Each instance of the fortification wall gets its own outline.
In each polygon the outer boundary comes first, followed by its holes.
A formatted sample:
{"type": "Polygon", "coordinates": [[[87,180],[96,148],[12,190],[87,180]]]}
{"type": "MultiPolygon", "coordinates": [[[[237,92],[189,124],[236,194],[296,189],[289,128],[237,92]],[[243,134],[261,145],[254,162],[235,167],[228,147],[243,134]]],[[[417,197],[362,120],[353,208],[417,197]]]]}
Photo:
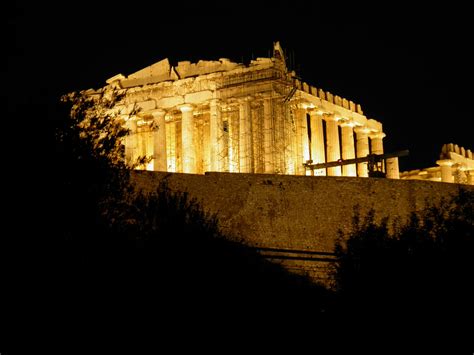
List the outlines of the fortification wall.
{"type": "MultiPolygon", "coordinates": [[[[406,220],[410,212],[422,210],[429,203],[437,204],[440,199],[457,193],[462,185],[424,181],[382,179],[374,178],[290,176],[284,175],[223,173],[207,173],[203,175],[138,171],[133,173],[133,179],[138,187],[145,191],[151,191],[157,188],[160,181],[166,180],[171,191],[187,191],[191,197],[196,198],[205,211],[217,214],[221,230],[229,236],[237,238],[254,247],[332,253],[339,229],[347,233],[351,230],[354,211],[358,210],[363,217],[372,207],[375,211],[376,221],[388,216],[390,222],[395,219],[406,220]]],[[[308,262],[285,261],[289,267],[301,268],[308,272],[311,268],[308,262]]],[[[463,185],[463,188],[474,189],[474,187],[463,185]]]]}
{"type": "Polygon", "coordinates": [[[423,209],[427,202],[437,203],[441,197],[447,197],[458,192],[459,185],[434,182],[409,181],[371,178],[331,177],[317,177],[278,175],[222,173],[209,173],[202,175],[138,171],[133,174],[133,178],[139,188],[145,191],[155,190],[161,180],[166,180],[172,191],[188,191],[191,196],[197,199],[205,211],[217,214],[222,232],[240,238],[254,246],[279,248],[304,249],[332,252],[338,229],[350,232],[355,207],[363,216],[374,207],[377,220],[387,216],[392,220],[397,217],[404,221],[410,212],[423,209]]]}

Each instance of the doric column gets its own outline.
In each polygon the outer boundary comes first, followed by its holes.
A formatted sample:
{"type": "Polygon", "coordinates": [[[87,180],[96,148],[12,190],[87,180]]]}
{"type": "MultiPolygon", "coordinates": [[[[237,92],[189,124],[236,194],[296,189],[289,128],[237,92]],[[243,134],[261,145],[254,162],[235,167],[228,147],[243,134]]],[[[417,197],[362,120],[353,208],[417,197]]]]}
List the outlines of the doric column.
{"type": "Polygon", "coordinates": [[[126,164],[132,166],[135,162],[136,157],[137,137],[137,123],[135,119],[130,116],[126,122],[126,127],[129,131],[128,135],[125,138],[125,158],[126,164]]]}
{"type": "Polygon", "coordinates": [[[390,158],[386,159],[386,177],[392,179],[400,179],[399,170],[398,157],[392,157],[394,158],[390,158]]]}
{"type": "Polygon", "coordinates": [[[152,112],[154,120],[153,141],[153,171],[167,171],[167,160],[166,141],[166,137],[165,116],[166,112],[162,110],[156,110],[152,112]]]}
{"type": "Polygon", "coordinates": [[[222,123],[221,122],[221,117],[220,102],[216,99],[210,100],[210,120],[209,124],[210,128],[210,171],[223,171],[222,160],[222,137],[223,133],[220,128],[222,123]]]}
{"type": "MultiPolygon", "coordinates": [[[[301,175],[306,175],[306,169],[303,164],[309,159],[309,145],[306,114],[306,108],[302,106],[298,106],[295,112],[296,139],[296,174],[301,175]]],[[[310,173],[310,171],[307,172],[310,173]]]]}
{"type": "MultiPolygon", "coordinates": [[[[355,158],[354,135],[353,131],[354,123],[346,120],[341,123],[342,154],[342,159],[346,160],[355,158]]],[[[357,176],[356,164],[351,164],[347,165],[342,165],[342,176],[357,176]]]]}
{"type": "MultiPolygon", "coordinates": [[[[369,141],[368,135],[370,131],[367,127],[363,127],[359,126],[354,128],[354,132],[356,133],[356,142],[357,158],[366,157],[369,153],[369,141]]],[[[368,162],[357,163],[357,175],[360,177],[368,177],[368,162]]]]}
{"type": "Polygon", "coordinates": [[[466,172],[467,176],[467,184],[472,185],[474,185],[474,170],[469,170],[466,172]]]}
{"type": "Polygon", "coordinates": [[[273,157],[272,150],[273,152],[272,131],[272,101],[271,96],[267,96],[263,98],[264,130],[264,173],[274,173],[273,162],[273,157]]]}
{"type": "Polygon", "coordinates": [[[177,146],[176,127],[176,123],[173,118],[166,126],[166,131],[167,137],[166,141],[167,145],[167,171],[172,172],[177,172],[177,146]]]}
{"type": "Polygon", "coordinates": [[[244,173],[248,173],[253,172],[252,166],[253,148],[252,140],[251,111],[250,105],[249,98],[245,98],[240,101],[239,106],[239,148],[240,168],[240,172],[244,173]]]}
{"type": "MultiPolygon", "coordinates": [[[[323,125],[322,118],[320,114],[313,110],[309,112],[310,114],[311,138],[311,158],[314,164],[325,163],[325,154],[323,125]]],[[[318,176],[326,176],[326,169],[314,169],[314,174],[318,176]]]]}
{"type": "Polygon", "coordinates": [[[239,123],[240,119],[233,114],[227,115],[228,129],[228,166],[229,172],[239,172],[240,161],[239,156],[239,123]]]}
{"type": "Polygon", "coordinates": [[[450,159],[442,159],[444,160],[439,160],[436,162],[439,166],[440,164],[441,174],[441,181],[444,182],[450,183],[454,182],[454,178],[452,172],[452,165],[455,163],[450,159]]]}
{"type": "Polygon", "coordinates": [[[294,147],[295,175],[305,175],[305,170],[303,164],[303,153],[301,136],[301,126],[300,122],[302,117],[306,111],[305,109],[298,107],[293,111],[294,115],[295,131],[293,139],[294,143],[294,147]]]}
{"type": "Polygon", "coordinates": [[[383,141],[382,141],[386,134],[382,132],[377,132],[369,135],[369,136],[371,140],[371,153],[374,154],[384,154],[383,141]]]}
{"type": "Polygon", "coordinates": [[[195,160],[194,137],[193,105],[185,104],[185,105],[178,106],[182,113],[182,155],[183,173],[196,173],[195,160]]]}
{"type": "MultiPolygon", "coordinates": [[[[337,119],[334,114],[325,114],[324,118],[326,122],[326,136],[327,158],[327,162],[333,162],[339,160],[340,158],[339,133],[338,128],[337,119]]],[[[327,169],[329,176],[341,176],[341,166],[333,167],[327,169]]]]}

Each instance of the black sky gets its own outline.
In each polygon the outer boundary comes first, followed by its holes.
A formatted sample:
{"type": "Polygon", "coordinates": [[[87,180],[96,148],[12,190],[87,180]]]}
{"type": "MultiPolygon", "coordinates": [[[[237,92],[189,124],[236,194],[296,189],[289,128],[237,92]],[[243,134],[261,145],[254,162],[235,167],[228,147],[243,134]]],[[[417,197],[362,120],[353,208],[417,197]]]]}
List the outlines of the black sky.
{"type": "Polygon", "coordinates": [[[247,63],[252,57],[268,56],[273,41],[279,40],[285,50],[295,58],[295,68],[304,81],[361,104],[366,115],[383,123],[387,136],[385,140],[386,152],[409,148],[410,156],[400,160],[401,170],[433,166],[443,143],[452,142],[473,150],[473,56],[472,52],[474,27],[468,8],[454,3],[418,7],[398,2],[388,2],[367,6],[325,2],[283,1],[261,2],[244,1],[148,2],[135,1],[124,4],[96,1],[64,2],[60,5],[18,1],[8,12],[8,63],[7,67],[9,115],[17,115],[25,105],[33,104],[49,107],[61,94],[74,90],[101,87],[109,77],[119,73],[126,75],[167,57],[172,64],[182,60],[217,59],[223,57],[247,63]]]}

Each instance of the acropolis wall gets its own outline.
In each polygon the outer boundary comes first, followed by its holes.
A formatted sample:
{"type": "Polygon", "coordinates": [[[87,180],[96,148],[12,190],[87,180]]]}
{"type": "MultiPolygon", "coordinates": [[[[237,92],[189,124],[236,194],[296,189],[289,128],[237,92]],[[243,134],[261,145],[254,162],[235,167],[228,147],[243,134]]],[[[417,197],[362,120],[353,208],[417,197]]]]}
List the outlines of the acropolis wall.
{"type": "MultiPolygon", "coordinates": [[[[294,72],[288,70],[283,52],[277,41],[271,58],[258,58],[247,65],[232,62],[224,57],[216,61],[180,62],[174,67],[165,59],[127,76],[119,74],[107,80],[108,87],[117,89],[125,94],[125,101],[117,107],[131,133],[125,140],[126,159],[132,163],[140,156],[152,157],[150,163],[140,168],[154,171],[204,174],[206,172],[229,172],[332,176],[368,176],[367,162],[314,170],[306,169],[303,164],[308,162],[321,163],[366,156],[371,153],[382,154],[384,133],[381,122],[365,117],[360,105],[299,80],[294,72]],[[137,106],[140,111],[135,115],[129,115],[137,106]]],[[[386,165],[387,177],[399,178],[397,158],[391,158],[386,165]]]]}
{"type": "Polygon", "coordinates": [[[285,267],[297,272],[305,272],[315,279],[325,279],[331,265],[330,254],[334,252],[335,242],[341,230],[347,235],[352,229],[354,216],[357,211],[363,219],[373,209],[375,213],[375,221],[378,222],[387,217],[389,225],[395,221],[406,223],[411,212],[418,212],[431,205],[437,205],[442,198],[448,199],[458,194],[460,190],[474,191],[474,186],[454,184],[444,184],[428,181],[411,181],[374,178],[368,179],[357,179],[346,177],[319,177],[253,174],[209,173],[203,175],[138,171],[132,174],[132,180],[137,188],[145,192],[156,191],[160,183],[165,181],[171,192],[187,192],[189,197],[196,200],[204,211],[216,215],[218,220],[218,226],[225,236],[242,242],[247,245],[264,250],[264,256],[275,262],[282,262],[285,267]],[[268,248],[274,257],[269,256],[268,248]]]}

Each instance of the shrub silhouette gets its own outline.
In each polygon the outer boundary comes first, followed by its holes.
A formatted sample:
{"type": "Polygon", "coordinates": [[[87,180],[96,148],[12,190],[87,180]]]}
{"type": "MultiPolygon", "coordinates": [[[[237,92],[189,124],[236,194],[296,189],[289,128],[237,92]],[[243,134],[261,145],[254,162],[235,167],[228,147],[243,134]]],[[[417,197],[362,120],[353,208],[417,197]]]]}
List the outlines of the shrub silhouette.
{"type": "Polygon", "coordinates": [[[354,220],[354,233],[344,242],[340,239],[335,249],[339,259],[335,275],[339,294],[342,298],[345,311],[390,316],[402,316],[414,317],[420,315],[435,314],[442,316],[462,315],[466,317],[473,314],[472,300],[474,296],[472,282],[474,278],[474,191],[461,189],[458,195],[449,200],[444,200],[437,206],[430,207],[419,213],[412,213],[409,222],[404,226],[394,226],[394,232],[390,233],[386,220],[375,224],[373,211],[362,221],[357,215],[354,220]]]}

